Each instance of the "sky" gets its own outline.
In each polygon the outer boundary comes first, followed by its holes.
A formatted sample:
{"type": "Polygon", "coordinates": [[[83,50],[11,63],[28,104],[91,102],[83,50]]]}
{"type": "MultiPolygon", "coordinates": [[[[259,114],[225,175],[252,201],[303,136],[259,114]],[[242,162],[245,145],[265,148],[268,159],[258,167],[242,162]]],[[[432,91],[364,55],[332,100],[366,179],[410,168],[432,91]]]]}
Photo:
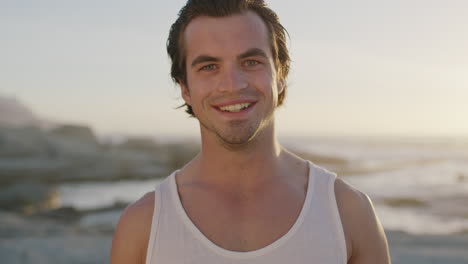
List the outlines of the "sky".
{"type": "MultiPolygon", "coordinates": [[[[468,1],[463,0],[321,1],[295,1],[273,0],[267,2],[278,14],[290,36],[289,45],[292,64],[287,97],[284,105],[277,110],[277,129],[280,136],[291,135],[412,136],[456,137],[468,135],[468,1]]],[[[171,82],[165,45],[169,28],[185,1],[179,0],[163,1],[71,0],[0,0],[0,95],[16,97],[42,117],[55,121],[90,125],[98,134],[167,135],[191,135],[199,133],[198,122],[176,107],[183,103],[178,88],[171,82]]]]}

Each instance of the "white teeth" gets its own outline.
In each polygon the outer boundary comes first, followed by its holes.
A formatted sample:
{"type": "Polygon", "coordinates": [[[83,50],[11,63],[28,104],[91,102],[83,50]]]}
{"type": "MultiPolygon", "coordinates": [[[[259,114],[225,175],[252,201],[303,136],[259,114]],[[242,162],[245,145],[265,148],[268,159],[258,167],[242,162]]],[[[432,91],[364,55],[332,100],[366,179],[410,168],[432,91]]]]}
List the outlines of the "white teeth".
{"type": "Polygon", "coordinates": [[[249,103],[243,103],[239,104],[229,105],[221,107],[220,106],[220,110],[225,111],[234,112],[238,112],[245,108],[246,108],[251,104],[249,103]]]}

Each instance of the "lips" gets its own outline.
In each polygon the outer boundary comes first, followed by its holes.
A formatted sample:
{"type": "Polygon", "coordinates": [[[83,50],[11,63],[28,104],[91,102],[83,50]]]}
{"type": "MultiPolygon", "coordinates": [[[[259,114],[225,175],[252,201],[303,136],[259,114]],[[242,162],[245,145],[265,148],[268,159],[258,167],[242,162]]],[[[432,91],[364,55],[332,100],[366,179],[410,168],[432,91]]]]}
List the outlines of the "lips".
{"type": "Polygon", "coordinates": [[[241,100],[238,100],[234,101],[224,102],[221,104],[213,105],[216,109],[223,112],[227,112],[236,113],[241,111],[251,106],[256,102],[252,101],[248,101],[244,100],[240,101],[241,100]]]}
{"type": "Polygon", "coordinates": [[[255,102],[254,100],[238,99],[240,100],[235,100],[227,101],[217,104],[212,105],[216,108],[216,109],[221,111],[226,112],[236,113],[241,111],[244,109],[248,108],[254,104],[255,102]]]}
{"type": "Polygon", "coordinates": [[[213,104],[211,105],[218,108],[221,107],[231,105],[245,103],[255,103],[256,101],[257,100],[249,99],[237,99],[235,100],[228,100],[218,103],[213,104]]]}
{"type": "Polygon", "coordinates": [[[251,103],[241,103],[239,104],[229,105],[221,107],[218,108],[223,111],[234,112],[238,112],[245,108],[249,107],[251,103]]]}

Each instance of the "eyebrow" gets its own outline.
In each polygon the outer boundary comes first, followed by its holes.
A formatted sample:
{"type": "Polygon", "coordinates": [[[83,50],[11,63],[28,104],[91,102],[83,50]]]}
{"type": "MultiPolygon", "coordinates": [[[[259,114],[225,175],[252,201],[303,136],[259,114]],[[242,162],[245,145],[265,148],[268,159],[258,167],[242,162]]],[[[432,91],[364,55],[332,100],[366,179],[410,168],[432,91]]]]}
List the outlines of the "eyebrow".
{"type": "Polygon", "coordinates": [[[252,48],[243,53],[238,56],[239,59],[243,59],[249,57],[258,56],[266,58],[268,58],[267,54],[262,50],[258,48],[252,48]]]}
{"type": "MultiPolygon", "coordinates": [[[[262,50],[258,48],[252,48],[237,56],[238,59],[243,59],[248,57],[259,56],[266,58],[268,58],[267,54],[262,50]]],[[[215,57],[207,55],[199,55],[201,56],[197,56],[193,61],[192,60],[191,67],[193,67],[201,63],[210,62],[218,62],[222,60],[218,57],[215,57]]]]}
{"type": "Polygon", "coordinates": [[[220,58],[206,55],[201,55],[199,56],[198,56],[192,61],[191,66],[193,67],[197,65],[198,64],[208,62],[218,62],[222,60],[220,58]]]}

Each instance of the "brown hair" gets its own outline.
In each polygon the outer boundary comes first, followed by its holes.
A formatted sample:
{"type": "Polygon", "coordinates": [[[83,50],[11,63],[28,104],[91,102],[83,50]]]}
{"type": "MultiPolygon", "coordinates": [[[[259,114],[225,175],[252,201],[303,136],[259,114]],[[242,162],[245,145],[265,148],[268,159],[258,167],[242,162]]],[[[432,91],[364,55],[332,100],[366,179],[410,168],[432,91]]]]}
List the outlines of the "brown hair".
{"type": "MultiPolygon", "coordinates": [[[[270,44],[276,70],[283,86],[283,90],[278,96],[278,106],[282,104],[285,96],[286,86],[286,79],[289,72],[290,62],[289,54],[286,43],[286,39],[287,31],[280,23],[279,19],[276,13],[268,7],[263,0],[188,0],[185,6],[179,11],[177,20],[171,26],[167,43],[167,51],[172,63],[171,70],[171,76],[174,82],[187,85],[186,70],[186,60],[183,42],[183,32],[192,19],[200,16],[223,17],[241,13],[250,10],[259,15],[264,22],[269,32],[270,38],[270,44]]],[[[186,106],[186,112],[193,116],[194,114],[190,105],[185,104],[180,107],[186,106]]]]}

